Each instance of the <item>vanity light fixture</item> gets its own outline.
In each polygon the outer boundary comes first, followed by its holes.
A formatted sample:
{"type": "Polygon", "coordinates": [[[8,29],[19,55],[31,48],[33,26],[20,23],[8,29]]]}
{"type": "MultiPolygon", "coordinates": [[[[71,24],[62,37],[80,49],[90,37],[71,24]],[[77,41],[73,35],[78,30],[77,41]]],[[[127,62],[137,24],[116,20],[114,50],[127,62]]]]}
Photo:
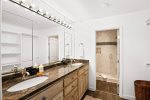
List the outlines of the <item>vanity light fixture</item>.
{"type": "Polygon", "coordinates": [[[35,4],[31,4],[31,6],[30,4],[31,8],[35,8],[35,4]]]}
{"type": "Polygon", "coordinates": [[[38,8],[40,9],[35,9],[35,4],[27,4],[25,1],[27,0],[8,0],[11,1],[13,3],[14,3],[26,9],[27,10],[29,10],[39,15],[43,16],[43,17],[48,19],[52,21],[65,27],[69,29],[73,28],[72,27],[72,26],[68,24],[64,21],[62,21],[59,19],[51,15],[50,16],[48,12],[43,10],[44,9],[38,8]]]}
{"type": "Polygon", "coordinates": [[[45,14],[48,15],[49,15],[49,12],[46,11],[45,14]]]}
{"type": "Polygon", "coordinates": [[[21,1],[19,1],[20,6],[23,2],[21,1]]]}
{"type": "Polygon", "coordinates": [[[51,15],[50,18],[52,21],[54,18],[54,16],[51,15]]]}
{"type": "Polygon", "coordinates": [[[63,25],[63,21],[62,20],[61,25],[63,25]]]}
{"type": "Polygon", "coordinates": [[[58,18],[57,23],[60,24],[60,19],[59,20],[58,18]]]}
{"type": "Polygon", "coordinates": [[[66,23],[64,20],[62,25],[64,26],[66,23]]]}
{"type": "Polygon", "coordinates": [[[56,17],[54,17],[53,21],[56,22],[56,17]]]}
{"type": "Polygon", "coordinates": [[[43,16],[47,15],[45,14],[47,13],[43,13],[43,16]]]}
{"type": "Polygon", "coordinates": [[[43,11],[40,7],[39,10],[41,13],[43,11]]]}
{"type": "Polygon", "coordinates": [[[26,4],[26,7],[30,9],[30,5],[26,4]]]}

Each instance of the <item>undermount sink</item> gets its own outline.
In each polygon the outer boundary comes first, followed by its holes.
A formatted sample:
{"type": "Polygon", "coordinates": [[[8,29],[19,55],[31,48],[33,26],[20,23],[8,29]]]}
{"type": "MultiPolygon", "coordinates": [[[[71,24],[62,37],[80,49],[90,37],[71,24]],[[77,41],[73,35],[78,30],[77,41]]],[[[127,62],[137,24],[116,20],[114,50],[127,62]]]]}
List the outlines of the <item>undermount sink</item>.
{"type": "Polygon", "coordinates": [[[79,67],[83,65],[83,63],[75,63],[70,65],[74,66],[72,67],[79,67]]]}
{"type": "Polygon", "coordinates": [[[19,83],[11,87],[6,91],[10,92],[15,92],[23,90],[37,85],[47,80],[49,78],[46,76],[41,76],[39,77],[33,78],[19,83]]]}

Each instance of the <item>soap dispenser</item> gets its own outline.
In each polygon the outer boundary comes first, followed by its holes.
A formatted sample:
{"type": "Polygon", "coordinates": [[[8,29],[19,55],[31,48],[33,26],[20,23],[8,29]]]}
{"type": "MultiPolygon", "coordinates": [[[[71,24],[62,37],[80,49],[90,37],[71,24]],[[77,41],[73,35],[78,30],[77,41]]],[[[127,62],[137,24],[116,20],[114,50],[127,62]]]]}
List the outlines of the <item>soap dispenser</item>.
{"type": "Polygon", "coordinates": [[[41,64],[39,67],[39,72],[42,73],[44,72],[44,66],[41,64]]]}

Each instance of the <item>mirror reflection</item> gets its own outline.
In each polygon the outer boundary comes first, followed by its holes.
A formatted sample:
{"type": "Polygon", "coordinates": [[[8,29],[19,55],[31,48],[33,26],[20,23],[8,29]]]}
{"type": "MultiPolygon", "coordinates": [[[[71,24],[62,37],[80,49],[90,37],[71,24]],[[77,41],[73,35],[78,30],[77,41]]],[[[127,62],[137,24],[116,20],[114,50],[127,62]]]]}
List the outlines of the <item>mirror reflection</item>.
{"type": "Polygon", "coordinates": [[[3,10],[2,23],[2,28],[1,41],[2,47],[1,45],[2,65],[2,72],[4,73],[12,71],[12,69],[16,66],[20,67],[31,66],[32,64],[32,21],[20,16],[13,13],[9,12],[5,10],[3,10]]]}
{"type": "MultiPolygon", "coordinates": [[[[15,71],[15,68],[25,68],[33,66],[45,65],[58,62],[62,60],[64,58],[71,58],[72,56],[72,32],[59,24],[43,17],[35,13],[15,4],[9,1],[3,1],[2,18],[2,31],[1,42],[2,46],[1,50],[2,60],[2,70],[3,74],[8,73],[15,71]]],[[[39,6],[51,12],[52,15],[57,15],[60,19],[65,21],[65,17],[52,10],[49,6],[42,1],[40,0],[33,1],[27,0],[28,2],[41,5],[39,6]]]]}

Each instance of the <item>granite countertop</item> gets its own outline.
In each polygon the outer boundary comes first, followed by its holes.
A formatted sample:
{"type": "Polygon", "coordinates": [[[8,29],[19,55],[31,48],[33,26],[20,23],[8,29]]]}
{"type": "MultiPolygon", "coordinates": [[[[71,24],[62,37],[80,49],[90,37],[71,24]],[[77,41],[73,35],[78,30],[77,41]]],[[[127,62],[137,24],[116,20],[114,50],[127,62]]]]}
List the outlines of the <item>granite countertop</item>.
{"type": "MultiPolygon", "coordinates": [[[[44,70],[44,75],[48,76],[48,79],[42,83],[39,84],[33,87],[23,90],[15,92],[7,92],[7,89],[11,87],[12,86],[13,86],[18,83],[24,81],[23,79],[22,81],[22,77],[11,79],[13,80],[8,80],[3,82],[2,84],[3,100],[19,100],[17,99],[23,100],[31,96],[41,90],[52,84],[58,80],[62,78],[68,74],[76,70],[81,67],[83,66],[70,67],[72,66],[70,65],[58,65],[58,66],[44,70]]],[[[39,77],[35,75],[33,76],[28,76],[27,75],[26,80],[32,78],[37,77],[39,77]]],[[[83,62],[83,64],[88,64],[84,62],[83,62]]]]}

